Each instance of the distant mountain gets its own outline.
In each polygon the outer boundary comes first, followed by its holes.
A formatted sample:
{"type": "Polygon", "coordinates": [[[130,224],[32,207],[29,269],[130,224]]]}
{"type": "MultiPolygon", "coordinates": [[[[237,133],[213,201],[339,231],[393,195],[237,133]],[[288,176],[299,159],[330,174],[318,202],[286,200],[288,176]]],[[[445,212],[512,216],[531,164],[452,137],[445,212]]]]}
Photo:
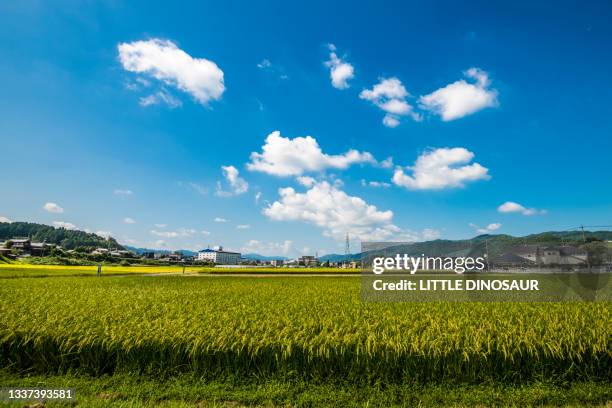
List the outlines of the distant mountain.
{"type": "MultiPolygon", "coordinates": [[[[522,245],[537,244],[566,245],[578,245],[593,240],[612,241],[612,231],[585,231],[583,236],[583,231],[552,231],[519,237],[501,234],[497,235],[488,234],[480,235],[468,240],[438,240],[394,245],[386,248],[390,254],[405,253],[411,256],[419,256],[423,254],[430,256],[480,256],[486,252],[492,257],[501,254],[509,248],[522,245]]],[[[358,260],[366,253],[355,253],[350,255],[330,254],[318,258],[322,262],[338,262],[358,260]]],[[[380,253],[386,250],[376,250],[380,253]]]]}
{"type": "Polygon", "coordinates": [[[353,253],[355,254],[350,254],[346,255],[342,254],[329,254],[322,256],[318,258],[320,262],[336,262],[355,261],[360,259],[361,257],[361,253],[353,253]]]}
{"type": "Polygon", "coordinates": [[[125,246],[126,249],[137,254],[137,255],[141,255],[144,253],[148,252],[166,255],[176,252],[180,252],[184,256],[191,257],[197,255],[197,253],[191,250],[181,249],[174,251],[162,249],[156,249],[142,248],[130,246],[125,246]]]}
{"type": "Polygon", "coordinates": [[[115,239],[111,237],[107,239],[92,233],[76,230],[70,230],[63,228],[56,228],[52,226],[42,224],[23,222],[14,222],[10,223],[0,223],[0,240],[4,241],[12,238],[23,237],[28,237],[35,242],[44,242],[51,244],[59,245],[67,249],[73,249],[79,247],[100,247],[118,249],[123,249],[123,246],[118,243],[115,239]]]}
{"type": "Polygon", "coordinates": [[[249,254],[244,254],[241,256],[243,259],[250,260],[264,261],[281,260],[285,261],[289,259],[289,258],[282,256],[266,256],[254,253],[247,253],[249,254]]]}

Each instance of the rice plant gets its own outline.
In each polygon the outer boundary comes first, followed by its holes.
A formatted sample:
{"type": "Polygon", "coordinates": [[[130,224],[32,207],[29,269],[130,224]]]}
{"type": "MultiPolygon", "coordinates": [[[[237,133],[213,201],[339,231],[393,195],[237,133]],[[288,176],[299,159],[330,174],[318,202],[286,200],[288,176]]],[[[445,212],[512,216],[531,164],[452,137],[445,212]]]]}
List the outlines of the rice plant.
{"type": "Polygon", "coordinates": [[[288,375],[309,378],[336,377],[372,381],[442,380],[478,381],[490,378],[516,381],[544,377],[563,381],[577,378],[610,380],[612,371],[611,303],[366,303],[359,298],[359,278],[265,277],[208,276],[187,278],[166,276],[151,278],[143,277],[6,279],[0,281],[0,356],[4,366],[45,372],[64,372],[72,370],[93,374],[121,372],[148,373],[158,375],[186,372],[208,375],[288,375]]]}

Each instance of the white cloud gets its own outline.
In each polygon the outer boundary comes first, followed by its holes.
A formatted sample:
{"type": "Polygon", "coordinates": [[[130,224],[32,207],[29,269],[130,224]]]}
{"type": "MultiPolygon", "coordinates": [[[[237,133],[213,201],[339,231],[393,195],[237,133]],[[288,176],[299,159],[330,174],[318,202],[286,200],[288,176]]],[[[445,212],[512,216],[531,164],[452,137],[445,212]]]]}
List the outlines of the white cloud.
{"type": "Polygon", "coordinates": [[[12,222],[9,218],[2,216],[0,216],[0,223],[12,223],[12,222]]]}
{"type": "Polygon", "coordinates": [[[154,242],[153,245],[155,248],[162,248],[167,247],[167,243],[165,241],[161,240],[158,240],[154,242]]]}
{"type": "Polygon", "coordinates": [[[547,213],[546,209],[527,208],[522,205],[515,202],[507,201],[498,207],[498,212],[503,213],[519,213],[526,216],[538,215],[542,215],[547,213]]]}
{"type": "Polygon", "coordinates": [[[363,179],[361,181],[361,185],[365,187],[368,186],[378,188],[388,188],[392,185],[390,183],[377,181],[367,181],[363,179]]]}
{"type": "Polygon", "coordinates": [[[261,69],[263,69],[270,68],[272,65],[270,60],[264,58],[261,62],[257,64],[257,67],[261,69]]]}
{"type": "Polygon", "coordinates": [[[463,73],[468,78],[475,82],[470,83],[463,79],[454,82],[429,94],[419,98],[419,104],[421,108],[441,116],[443,121],[449,121],[461,118],[476,112],[485,108],[498,106],[498,92],[494,89],[489,89],[490,81],[487,72],[477,68],[471,68],[463,73]]]}
{"type": "Polygon", "coordinates": [[[179,233],[175,231],[164,231],[150,230],[151,234],[157,236],[168,238],[174,238],[179,237],[179,233]]]}
{"type": "Polygon", "coordinates": [[[257,205],[258,205],[261,198],[262,194],[261,192],[257,192],[254,197],[255,203],[257,205]]]}
{"type": "Polygon", "coordinates": [[[477,163],[468,164],[474,157],[473,153],[464,148],[440,148],[423,153],[419,156],[413,166],[406,168],[412,171],[412,175],[407,175],[401,167],[396,168],[392,180],[396,185],[412,189],[437,189],[463,187],[466,182],[489,179],[488,169],[477,163]]]}
{"type": "Polygon", "coordinates": [[[497,230],[503,225],[500,223],[491,223],[486,226],[486,227],[482,228],[477,225],[473,223],[470,223],[469,226],[475,229],[477,233],[482,234],[488,234],[497,230]]]}
{"type": "Polygon", "coordinates": [[[152,39],[118,44],[119,59],[124,69],[131,72],[148,75],[166,84],[171,85],[191,95],[200,103],[205,105],[212,100],[220,99],[225,89],[224,82],[224,72],[213,62],[203,58],[194,58],[179,48],[172,41],[159,39],[152,39]]]}
{"type": "Polygon", "coordinates": [[[441,234],[440,231],[432,228],[424,228],[420,234],[420,238],[419,239],[424,241],[433,240],[440,238],[441,234]]]}
{"type": "Polygon", "coordinates": [[[290,187],[279,189],[280,199],[264,209],[263,213],[272,220],[283,221],[299,221],[315,225],[323,229],[324,235],[342,241],[347,233],[362,240],[418,240],[418,234],[403,230],[392,223],[393,211],[380,211],[373,205],[369,204],[359,197],[349,195],[325,181],[316,184],[304,193],[299,193],[290,187]]]}
{"type": "Polygon", "coordinates": [[[60,206],[57,204],[53,202],[48,202],[44,204],[43,209],[51,213],[63,213],[64,211],[64,209],[60,206]]]}
{"type": "Polygon", "coordinates": [[[300,176],[296,178],[297,182],[302,185],[309,188],[313,186],[314,185],[316,181],[313,177],[307,176],[300,176]]]}
{"type": "Polygon", "coordinates": [[[115,189],[113,192],[113,194],[123,196],[133,195],[133,191],[132,191],[128,189],[115,189]]]}
{"type": "Polygon", "coordinates": [[[282,137],[279,131],[275,131],[267,136],[262,153],[251,152],[251,162],[247,164],[247,168],[252,171],[257,171],[278,176],[299,176],[306,172],[322,171],[329,168],[345,169],[354,163],[376,163],[374,158],[369,152],[360,152],[356,150],[350,150],[340,155],[330,155],[323,153],[316,140],[312,136],[298,137],[291,139],[282,137]]]}
{"type": "Polygon", "coordinates": [[[210,232],[206,230],[203,230],[199,232],[203,235],[209,236],[211,234],[210,232]]]}
{"type": "Polygon", "coordinates": [[[155,227],[158,228],[162,228],[162,229],[167,227],[167,224],[159,223],[158,224],[154,224],[155,227]]]}
{"type": "Polygon", "coordinates": [[[54,221],[53,224],[54,227],[59,228],[63,228],[68,230],[72,230],[76,229],[76,226],[73,224],[69,222],[59,221],[54,221]]]}
{"type": "Polygon", "coordinates": [[[110,238],[112,234],[113,233],[109,231],[99,230],[95,232],[95,234],[106,239],[110,238]]]}
{"type": "Polygon", "coordinates": [[[360,98],[371,102],[386,113],[383,119],[383,125],[393,128],[399,126],[401,117],[405,116],[409,116],[414,120],[418,121],[422,120],[421,115],[414,111],[414,107],[405,100],[411,96],[404,87],[399,79],[395,77],[389,78],[380,78],[380,81],[370,90],[365,88],[359,95],[360,98]]]}
{"type": "Polygon", "coordinates": [[[393,166],[393,159],[392,157],[388,157],[388,158],[380,162],[380,167],[385,168],[392,168],[393,166]]]}
{"type": "Polygon", "coordinates": [[[139,104],[144,107],[163,104],[166,105],[172,109],[182,106],[182,102],[171,94],[164,90],[157,91],[153,94],[139,98],[139,104]]]}
{"type": "Polygon", "coordinates": [[[214,222],[219,223],[224,223],[228,222],[228,220],[224,218],[219,217],[215,217],[217,218],[214,218],[214,222]]]}
{"type": "Polygon", "coordinates": [[[266,256],[284,255],[285,256],[292,252],[293,248],[293,241],[287,240],[283,242],[279,243],[273,242],[263,242],[256,240],[249,240],[241,249],[241,253],[255,253],[266,256]]]}
{"type": "Polygon", "coordinates": [[[123,220],[124,223],[127,224],[135,224],[136,222],[133,218],[129,217],[125,217],[123,220]]]}
{"type": "Polygon", "coordinates": [[[248,224],[240,224],[235,227],[238,229],[249,229],[252,227],[248,224]]]}
{"type": "Polygon", "coordinates": [[[229,184],[230,190],[223,190],[221,182],[217,182],[217,188],[216,195],[222,197],[227,197],[235,195],[239,195],[247,192],[249,185],[243,178],[239,177],[239,171],[233,166],[222,166],[222,171],[227,183],[229,184]]]}
{"type": "Polygon", "coordinates": [[[181,228],[176,231],[164,231],[152,230],[149,232],[153,235],[166,238],[191,237],[198,232],[194,229],[191,229],[181,228]]]}
{"type": "Polygon", "coordinates": [[[329,60],[323,64],[330,69],[330,77],[332,86],[338,89],[345,89],[349,87],[348,81],[354,77],[354,67],[349,63],[337,56],[336,52],[336,48],[333,44],[329,44],[330,55],[329,56],[329,60]]]}
{"type": "Polygon", "coordinates": [[[398,118],[396,116],[392,115],[385,115],[383,118],[383,122],[384,126],[391,128],[395,128],[395,127],[399,126],[400,122],[398,118]]]}

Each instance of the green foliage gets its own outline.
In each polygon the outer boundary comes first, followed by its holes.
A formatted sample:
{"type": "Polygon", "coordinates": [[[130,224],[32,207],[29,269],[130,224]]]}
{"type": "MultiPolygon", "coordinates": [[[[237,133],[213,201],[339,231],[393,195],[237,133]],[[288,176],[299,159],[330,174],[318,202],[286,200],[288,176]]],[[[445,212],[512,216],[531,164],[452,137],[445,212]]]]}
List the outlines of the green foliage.
{"type": "Polygon", "coordinates": [[[33,241],[59,245],[67,249],[74,249],[78,247],[86,247],[91,248],[102,247],[106,248],[108,247],[124,249],[114,238],[105,239],[95,234],[76,230],[67,230],[63,228],[55,228],[51,226],[33,223],[19,222],[11,223],[0,223],[0,240],[6,240],[17,237],[30,237],[33,241]]]}
{"type": "Polygon", "coordinates": [[[0,287],[0,360],[15,369],[45,372],[79,372],[97,375],[125,372],[166,376],[186,371],[209,378],[237,376],[241,378],[279,376],[295,377],[310,381],[316,379],[341,379],[347,381],[398,383],[453,381],[489,381],[519,382],[551,377],[560,383],[577,380],[609,380],[612,375],[612,340],[610,333],[612,303],[370,303],[360,300],[360,278],[274,278],[209,277],[185,278],[180,277],[66,278],[5,279],[0,287]]]}

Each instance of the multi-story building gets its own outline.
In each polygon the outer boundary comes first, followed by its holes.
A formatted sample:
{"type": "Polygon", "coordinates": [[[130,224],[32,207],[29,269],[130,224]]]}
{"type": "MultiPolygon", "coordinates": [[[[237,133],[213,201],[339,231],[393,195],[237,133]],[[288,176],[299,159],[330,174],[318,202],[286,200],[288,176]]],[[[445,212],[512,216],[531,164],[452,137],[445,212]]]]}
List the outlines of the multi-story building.
{"type": "Polygon", "coordinates": [[[216,264],[231,265],[236,265],[240,262],[241,254],[237,252],[224,251],[222,246],[217,249],[206,249],[199,251],[196,257],[196,261],[210,261],[216,264]]]}
{"type": "Polygon", "coordinates": [[[314,256],[303,256],[299,258],[298,259],[298,264],[301,266],[311,267],[315,267],[319,265],[319,263],[318,259],[314,256]]]}
{"type": "Polygon", "coordinates": [[[270,261],[270,263],[271,265],[277,267],[283,266],[284,262],[284,260],[280,259],[274,259],[270,261]]]}

